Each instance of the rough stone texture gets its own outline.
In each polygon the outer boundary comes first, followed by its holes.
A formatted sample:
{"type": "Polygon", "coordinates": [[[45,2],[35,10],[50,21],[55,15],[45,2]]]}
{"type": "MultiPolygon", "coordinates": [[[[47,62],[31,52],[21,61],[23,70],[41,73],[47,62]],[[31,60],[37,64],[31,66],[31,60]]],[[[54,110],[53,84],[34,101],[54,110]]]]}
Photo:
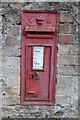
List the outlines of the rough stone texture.
{"type": "Polygon", "coordinates": [[[80,61],[77,60],[80,58],[79,54],[80,56],[80,48],[78,40],[78,25],[80,24],[80,20],[78,18],[78,7],[79,5],[76,1],[75,3],[71,2],[72,3],[66,2],[63,3],[59,2],[32,2],[28,3],[24,2],[20,4],[21,3],[15,3],[15,0],[14,3],[7,2],[2,3],[2,6],[3,10],[0,9],[0,32],[1,30],[0,36],[0,117],[6,118],[10,117],[11,118],[15,117],[20,118],[59,118],[63,117],[72,118],[77,118],[78,116],[78,74],[80,77],[79,67],[80,69],[80,61]],[[56,76],[57,82],[56,81],[55,101],[55,105],[53,106],[21,106],[20,103],[20,67],[21,47],[21,10],[24,10],[22,9],[33,10],[56,10],[59,14],[59,26],[58,41],[57,62],[57,71],[56,76]],[[2,23],[3,20],[3,25],[2,23]]]}

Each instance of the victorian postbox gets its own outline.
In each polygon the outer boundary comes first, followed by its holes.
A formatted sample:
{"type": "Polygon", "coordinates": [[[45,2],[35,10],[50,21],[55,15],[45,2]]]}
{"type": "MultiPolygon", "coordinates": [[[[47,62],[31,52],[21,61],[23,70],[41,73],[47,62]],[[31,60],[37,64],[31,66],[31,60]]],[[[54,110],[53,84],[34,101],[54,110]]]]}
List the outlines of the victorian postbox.
{"type": "Polygon", "coordinates": [[[58,15],[56,12],[40,11],[28,11],[24,10],[23,12],[22,10],[22,20],[21,37],[22,35],[21,42],[21,104],[24,105],[54,105],[55,95],[55,87],[56,71],[56,67],[57,49],[57,43],[58,25],[58,15]]]}

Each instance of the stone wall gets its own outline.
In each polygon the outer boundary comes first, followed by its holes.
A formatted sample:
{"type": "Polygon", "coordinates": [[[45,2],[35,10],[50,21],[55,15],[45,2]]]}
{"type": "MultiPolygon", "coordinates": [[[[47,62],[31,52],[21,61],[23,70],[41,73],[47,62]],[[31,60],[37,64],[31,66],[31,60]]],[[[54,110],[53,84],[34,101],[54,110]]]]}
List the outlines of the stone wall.
{"type": "Polygon", "coordinates": [[[80,50],[78,40],[78,27],[80,23],[78,19],[78,11],[79,3],[75,2],[67,3],[44,2],[40,3],[36,2],[21,3],[6,2],[2,2],[0,6],[0,32],[2,29],[2,36],[0,33],[0,52],[1,50],[0,54],[0,88],[0,116],[3,118],[9,118],[7,117],[13,118],[17,117],[18,118],[47,118],[62,118],[60,117],[77,118],[78,116],[78,75],[80,75],[78,71],[78,67],[80,67],[80,60],[78,63],[78,58],[80,54],[80,50]],[[56,77],[57,81],[56,85],[55,102],[55,106],[21,106],[20,103],[20,67],[21,47],[21,11],[25,9],[28,10],[46,10],[57,11],[59,14],[59,22],[58,41],[57,62],[57,72],[56,77]],[[1,20],[2,18],[2,22],[1,24],[1,20]]]}

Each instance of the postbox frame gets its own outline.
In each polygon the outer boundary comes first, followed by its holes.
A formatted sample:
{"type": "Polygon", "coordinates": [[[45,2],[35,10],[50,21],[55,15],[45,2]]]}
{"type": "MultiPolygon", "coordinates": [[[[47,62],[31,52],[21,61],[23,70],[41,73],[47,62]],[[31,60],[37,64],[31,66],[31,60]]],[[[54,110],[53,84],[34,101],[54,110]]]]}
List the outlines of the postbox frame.
{"type": "MultiPolygon", "coordinates": [[[[34,13],[45,13],[45,14],[50,12],[50,14],[53,13],[51,14],[56,14],[56,22],[55,37],[55,47],[54,62],[54,76],[52,80],[53,82],[53,93],[49,93],[52,94],[52,97],[50,101],[36,101],[38,100],[32,101],[26,101],[26,96],[25,98],[26,90],[25,86],[26,82],[25,84],[26,81],[24,77],[26,73],[25,74],[25,70],[23,73],[24,67],[24,52],[25,52],[23,48],[24,48],[23,41],[23,32],[22,32],[21,33],[21,88],[20,103],[22,105],[50,105],[51,106],[55,104],[55,92],[56,78],[56,71],[57,57],[57,51],[58,37],[58,28],[59,14],[57,12],[53,11],[45,11],[31,10],[23,10],[22,13],[22,21],[21,26],[22,26],[23,26],[23,14],[26,13],[31,13],[29,12],[34,13]]],[[[22,27],[21,28],[21,32],[22,30],[22,27]]],[[[44,60],[43,63],[44,65],[44,60]]],[[[26,68],[26,65],[25,66],[26,68]]],[[[44,71],[44,68],[43,69],[44,71]]]]}

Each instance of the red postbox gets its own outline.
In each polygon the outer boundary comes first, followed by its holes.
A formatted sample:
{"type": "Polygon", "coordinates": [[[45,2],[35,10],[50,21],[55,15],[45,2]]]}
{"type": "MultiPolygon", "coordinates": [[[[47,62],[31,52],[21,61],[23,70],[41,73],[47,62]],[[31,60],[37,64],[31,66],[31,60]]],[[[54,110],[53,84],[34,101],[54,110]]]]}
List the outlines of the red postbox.
{"type": "Polygon", "coordinates": [[[21,37],[22,35],[21,42],[21,104],[24,105],[54,105],[55,95],[55,87],[56,71],[56,67],[57,49],[58,23],[58,15],[56,12],[38,11],[28,11],[24,10],[23,12],[22,10],[22,26],[21,31],[22,29],[21,37]]]}

